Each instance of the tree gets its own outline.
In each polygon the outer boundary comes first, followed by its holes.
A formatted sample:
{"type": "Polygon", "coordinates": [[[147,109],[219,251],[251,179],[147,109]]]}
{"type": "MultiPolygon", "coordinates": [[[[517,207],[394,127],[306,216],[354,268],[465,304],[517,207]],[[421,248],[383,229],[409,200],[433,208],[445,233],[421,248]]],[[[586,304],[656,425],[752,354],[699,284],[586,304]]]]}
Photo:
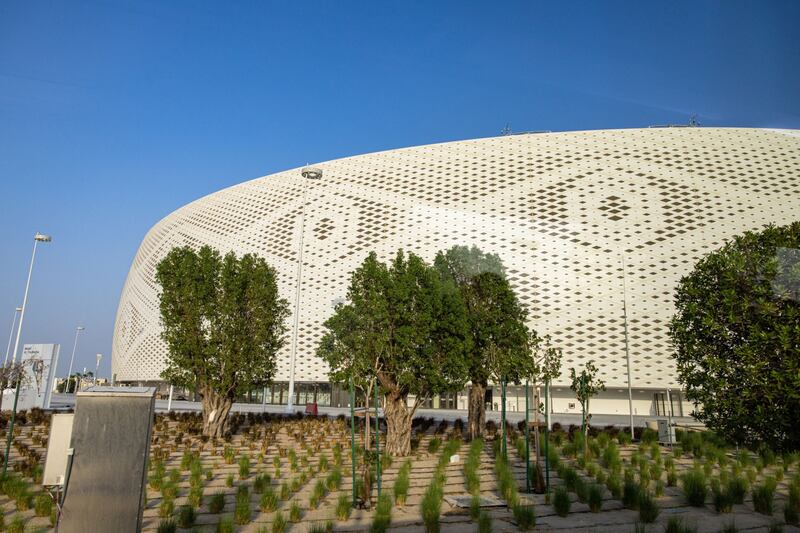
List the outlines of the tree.
{"type": "Polygon", "coordinates": [[[30,382],[30,376],[26,370],[24,362],[8,362],[8,363],[0,367],[0,410],[2,409],[3,391],[10,387],[15,387],[18,382],[23,386],[24,386],[30,382]]]}
{"type": "Polygon", "coordinates": [[[329,364],[331,381],[345,383],[352,379],[363,386],[375,377],[384,393],[387,433],[386,452],[393,456],[410,455],[411,421],[418,407],[431,395],[461,388],[466,380],[465,354],[469,343],[466,327],[466,311],[457,288],[416,255],[399,251],[389,266],[378,261],[375,253],[371,253],[360,267],[352,275],[346,303],[337,306],[333,317],[325,322],[326,332],[319,345],[318,355],[329,364]],[[408,406],[409,395],[415,396],[412,406],[408,406]]]}
{"type": "Polygon", "coordinates": [[[469,377],[471,383],[468,405],[468,422],[470,439],[480,437],[485,425],[485,396],[489,381],[518,381],[531,373],[532,361],[528,347],[528,331],[525,323],[527,315],[506,279],[505,271],[499,256],[482,252],[477,247],[455,246],[436,255],[435,266],[446,279],[451,279],[459,289],[467,310],[467,321],[471,345],[467,360],[469,377]]]}
{"type": "Polygon", "coordinates": [[[589,404],[591,397],[606,389],[604,382],[597,377],[598,370],[592,361],[588,361],[585,365],[580,374],[576,374],[576,368],[571,368],[570,373],[571,383],[570,387],[573,391],[582,408],[582,430],[585,448],[584,452],[588,452],[589,410],[589,404]]]}
{"type": "Polygon", "coordinates": [[[730,441],[748,445],[764,443],[774,448],[787,450],[800,448],[800,426],[797,422],[800,411],[800,249],[800,221],[782,227],[768,226],[760,232],[748,232],[733,238],[698,262],[691,273],[681,279],[675,296],[676,312],[670,324],[670,335],[674,346],[679,380],[686,390],[686,397],[695,404],[694,416],[730,441]]]}
{"type": "Polygon", "coordinates": [[[200,395],[202,403],[204,436],[219,437],[225,433],[228,415],[236,395],[270,384],[276,368],[275,355],[284,344],[285,320],[289,313],[287,301],[279,297],[275,270],[263,259],[249,253],[238,259],[232,251],[223,257],[207,245],[196,251],[189,247],[173,248],[157,266],[156,279],[161,286],[160,307],[163,330],[162,336],[168,347],[167,365],[161,376],[172,384],[193,389],[200,395]]]}
{"type": "MultiPolygon", "coordinates": [[[[529,346],[533,354],[533,367],[530,378],[536,391],[540,383],[549,383],[560,375],[562,355],[561,349],[552,346],[550,336],[541,338],[532,330],[530,334],[529,346]]],[[[537,472],[535,487],[535,492],[542,493],[546,490],[540,462],[540,449],[539,416],[542,406],[538,400],[539,397],[537,393],[537,404],[534,417],[536,430],[534,435],[537,472]]]]}

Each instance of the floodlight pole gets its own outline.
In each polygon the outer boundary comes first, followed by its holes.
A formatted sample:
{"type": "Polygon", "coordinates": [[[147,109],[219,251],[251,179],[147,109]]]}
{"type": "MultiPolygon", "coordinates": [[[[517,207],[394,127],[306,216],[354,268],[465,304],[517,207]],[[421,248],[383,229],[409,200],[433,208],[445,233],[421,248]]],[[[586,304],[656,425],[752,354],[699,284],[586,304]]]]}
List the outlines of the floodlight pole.
{"type": "Polygon", "coordinates": [[[546,481],[546,491],[549,496],[550,490],[550,476],[549,453],[549,435],[550,421],[549,398],[549,385],[550,381],[548,378],[545,383],[545,408],[546,412],[545,414],[546,418],[545,435],[545,459],[546,481]]]}
{"type": "Polygon", "coordinates": [[[380,499],[381,493],[381,468],[380,441],[379,412],[378,414],[379,404],[379,396],[378,391],[379,385],[376,379],[374,390],[375,390],[374,396],[375,410],[375,436],[376,458],[377,486],[377,491],[378,499],[380,499]]]}
{"type": "Polygon", "coordinates": [[[17,315],[21,312],[22,308],[16,306],[12,321],[12,325],[10,331],[4,363],[4,366],[6,366],[8,362],[8,358],[10,353],[11,346],[14,336],[14,328],[16,324],[17,315]]]}
{"type": "MultiPolygon", "coordinates": [[[[25,311],[26,309],[29,290],[38,242],[51,242],[51,237],[37,232],[34,237],[34,245],[22,304],[12,360],[12,366],[16,361],[16,357],[19,347],[25,311]]],[[[7,471],[11,444],[17,407],[22,376],[17,376],[16,382],[14,402],[7,432],[7,438],[2,477],[5,478],[7,471]]]]}
{"type": "Polygon", "coordinates": [[[629,401],[629,419],[631,440],[635,439],[634,438],[633,409],[632,402],[632,393],[631,372],[629,346],[628,335],[626,285],[626,273],[624,257],[622,255],[623,285],[623,308],[624,334],[626,361],[627,373],[627,385],[629,401]]]}
{"type": "Polygon", "coordinates": [[[501,399],[502,403],[501,410],[501,415],[502,445],[501,452],[504,459],[507,459],[506,429],[506,382],[504,378],[501,382],[501,399]]]}
{"type": "MultiPolygon", "coordinates": [[[[67,382],[67,388],[64,393],[69,393],[68,386],[70,382],[76,349],[79,335],[85,328],[84,326],[77,326],[76,331],[73,348],[68,371],[67,382]]],[[[76,393],[77,391],[77,379],[74,387],[72,392],[76,393]]]]}

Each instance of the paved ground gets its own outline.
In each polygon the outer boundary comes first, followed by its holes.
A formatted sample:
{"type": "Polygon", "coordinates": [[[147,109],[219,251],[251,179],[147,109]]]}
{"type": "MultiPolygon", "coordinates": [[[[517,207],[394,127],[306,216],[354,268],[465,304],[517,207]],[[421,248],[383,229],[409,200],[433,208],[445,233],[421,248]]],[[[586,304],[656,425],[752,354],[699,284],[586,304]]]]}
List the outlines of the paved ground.
{"type": "MultiPolygon", "coordinates": [[[[418,409],[416,417],[430,417],[452,421],[460,418],[465,420],[468,412],[461,410],[427,409],[418,409]]],[[[629,424],[629,415],[607,415],[597,414],[592,416],[591,425],[602,427],[610,425],[626,428],[629,424]]],[[[285,412],[285,405],[270,405],[235,403],[233,407],[233,411],[244,412],[257,412],[281,413],[285,412]]],[[[572,424],[578,425],[582,422],[579,414],[553,413],[551,419],[553,423],[559,423],[566,427],[572,424]]],[[[74,407],[74,395],[54,394],[50,405],[55,409],[74,407]]],[[[178,401],[172,401],[172,411],[200,411],[200,402],[178,401]]],[[[319,407],[319,413],[335,417],[340,414],[349,415],[349,408],[319,407]]],[[[673,422],[678,426],[689,426],[696,427],[700,425],[696,420],[690,417],[674,417],[673,422]]],[[[645,426],[647,421],[654,421],[659,417],[634,415],[634,426],[641,427],[645,426]]],[[[508,411],[506,415],[507,419],[513,423],[524,419],[524,413],[508,411]]],[[[498,411],[486,411],[486,420],[493,420],[498,423],[502,414],[498,411]]],[[[156,410],[160,412],[167,412],[167,400],[156,400],[156,410]]],[[[302,408],[295,410],[302,412],[302,408]]]]}

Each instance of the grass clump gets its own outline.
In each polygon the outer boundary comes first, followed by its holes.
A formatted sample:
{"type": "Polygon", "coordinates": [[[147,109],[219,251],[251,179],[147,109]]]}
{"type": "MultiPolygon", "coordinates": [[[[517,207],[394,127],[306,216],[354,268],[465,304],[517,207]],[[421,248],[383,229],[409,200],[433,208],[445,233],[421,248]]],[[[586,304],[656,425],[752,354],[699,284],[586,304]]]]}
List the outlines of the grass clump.
{"type": "Polygon", "coordinates": [[[174,500],[170,499],[163,499],[159,505],[159,509],[158,513],[160,518],[169,518],[173,514],[174,510],[174,500]]]}
{"type": "Polygon", "coordinates": [[[253,492],[257,494],[262,494],[271,484],[271,477],[268,473],[257,474],[254,479],[253,484],[253,492]]]}
{"type": "Polygon", "coordinates": [[[660,512],[660,508],[654,498],[649,491],[642,491],[639,497],[639,501],[638,505],[639,509],[639,520],[644,523],[654,523],[660,512]]]}
{"type": "Polygon", "coordinates": [[[692,470],[682,475],[681,479],[683,486],[683,490],[687,503],[692,506],[697,507],[704,507],[708,491],[707,487],[705,474],[700,470],[692,470]]]}
{"type": "Polygon", "coordinates": [[[481,511],[478,520],[478,533],[492,533],[492,519],[488,512],[484,511],[481,511]]]}
{"type": "Polygon", "coordinates": [[[53,500],[48,494],[44,493],[40,493],[36,498],[34,504],[34,510],[36,516],[41,517],[50,516],[51,512],[53,508],[53,500]]]}
{"type": "Polygon", "coordinates": [[[345,521],[349,519],[352,509],[352,503],[345,493],[341,493],[337,500],[335,511],[336,516],[337,520],[341,521],[345,521]]]}
{"type": "Polygon", "coordinates": [[[245,454],[239,458],[238,463],[238,470],[240,479],[247,479],[250,474],[250,460],[249,455],[245,454]]]}
{"type": "Polygon", "coordinates": [[[157,533],[175,533],[177,529],[177,525],[173,519],[168,518],[166,519],[162,519],[159,523],[157,529],[157,533]]]}
{"type": "Polygon", "coordinates": [[[479,438],[474,440],[471,442],[467,458],[464,465],[464,473],[468,490],[470,494],[475,494],[480,491],[480,479],[478,471],[480,466],[480,455],[484,445],[483,440],[479,438]]]}
{"type": "Polygon", "coordinates": [[[774,508],[774,495],[776,487],[776,483],[774,479],[768,479],[761,485],[754,487],[752,491],[753,503],[755,511],[761,514],[772,515],[774,508]]]}
{"type": "Polygon", "coordinates": [[[571,502],[567,488],[560,486],[555,489],[553,500],[553,506],[556,513],[562,517],[566,517],[569,513],[571,506],[571,502]]]}
{"type": "Polygon", "coordinates": [[[406,461],[398,472],[398,475],[394,484],[393,489],[395,503],[399,508],[405,505],[410,485],[410,477],[411,463],[410,461],[406,461]]]}
{"type": "Polygon", "coordinates": [[[286,520],[281,511],[278,511],[275,515],[274,519],[271,525],[271,533],[284,533],[286,526],[286,520]]]}
{"type": "Polygon", "coordinates": [[[513,515],[519,529],[522,530],[529,530],[534,528],[536,520],[535,510],[533,505],[528,505],[518,504],[513,507],[513,515]]]}
{"type": "Polygon", "coordinates": [[[386,493],[382,493],[377,503],[374,519],[369,529],[370,533],[385,533],[388,529],[391,523],[392,498],[386,493]]]}
{"type": "Polygon", "coordinates": [[[225,500],[224,493],[220,492],[216,492],[210,499],[208,505],[209,512],[213,514],[219,514],[224,508],[225,504],[225,500]]]}
{"type": "Polygon", "coordinates": [[[440,529],[440,519],[441,503],[443,496],[443,489],[439,480],[434,479],[424,493],[421,504],[421,508],[422,516],[425,527],[426,533],[438,533],[440,529]]]}
{"type": "Polygon", "coordinates": [[[598,485],[593,483],[588,486],[587,492],[587,501],[589,508],[592,513],[596,513],[601,511],[603,500],[603,495],[601,487],[598,485]]]}
{"type": "Polygon", "coordinates": [[[676,516],[671,516],[668,520],[666,525],[664,529],[664,533],[697,533],[697,528],[691,526],[686,523],[682,517],[676,516]]]}
{"type": "Polygon", "coordinates": [[[429,442],[427,447],[428,453],[433,454],[434,454],[438,451],[440,447],[442,442],[440,438],[436,437],[433,437],[429,442]]]}
{"type": "Polygon", "coordinates": [[[625,481],[623,486],[622,501],[624,507],[635,510],[638,509],[641,493],[642,492],[640,486],[633,481],[625,481]]]}
{"type": "Polygon", "coordinates": [[[272,512],[276,510],[278,505],[278,499],[277,495],[271,488],[267,488],[261,495],[259,506],[260,510],[264,512],[272,512]]]}
{"type": "Polygon", "coordinates": [[[196,513],[194,508],[190,505],[182,505],[179,509],[177,516],[177,525],[180,527],[185,529],[191,527],[194,523],[196,519],[196,513]]]}
{"type": "Polygon", "coordinates": [[[237,491],[234,512],[234,520],[239,525],[244,525],[250,522],[251,518],[250,495],[247,486],[241,484],[237,491]]]}
{"type": "Polygon", "coordinates": [[[291,504],[289,512],[289,519],[292,523],[296,523],[300,522],[302,515],[301,510],[299,505],[296,501],[291,504]]]}

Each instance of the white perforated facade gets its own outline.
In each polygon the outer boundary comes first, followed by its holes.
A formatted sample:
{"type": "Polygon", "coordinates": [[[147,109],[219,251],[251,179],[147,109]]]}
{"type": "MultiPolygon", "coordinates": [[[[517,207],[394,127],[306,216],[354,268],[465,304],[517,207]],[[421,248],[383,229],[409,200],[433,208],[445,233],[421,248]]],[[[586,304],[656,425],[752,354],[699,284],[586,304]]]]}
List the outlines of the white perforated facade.
{"type": "MultiPolygon", "coordinates": [[[[401,247],[432,260],[436,252],[456,244],[472,245],[500,255],[537,332],[550,335],[565,353],[563,384],[570,368],[594,359],[610,388],[627,385],[622,295],[626,295],[632,381],[635,388],[677,387],[667,330],[675,284],[704,253],[719,246],[725,238],[769,223],[784,224],[800,218],[800,139],[794,131],[704,128],[657,128],[515,135],[408,148],[341,159],[315,165],[324,172],[320,180],[304,179],[297,168],[254,180],[209,195],[175,211],[150,229],[135,257],[120,299],[113,344],[113,372],[119,381],[158,380],[166,353],[159,335],[158,288],[154,280],[155,265],[173,246],[209,244],[223,251],[256,252],[278,269],[281,291],[294,305],[302,227],[303,258],[296,370],[296,381],[327,381],[325,365],[313,355],[324,321],[332,311],[332,302],[344,296],[350,273],[373,250],[387,260],[401,247]]],[[[293,331],[289,332],[276,379],[287,381],[293,331]]]]}

